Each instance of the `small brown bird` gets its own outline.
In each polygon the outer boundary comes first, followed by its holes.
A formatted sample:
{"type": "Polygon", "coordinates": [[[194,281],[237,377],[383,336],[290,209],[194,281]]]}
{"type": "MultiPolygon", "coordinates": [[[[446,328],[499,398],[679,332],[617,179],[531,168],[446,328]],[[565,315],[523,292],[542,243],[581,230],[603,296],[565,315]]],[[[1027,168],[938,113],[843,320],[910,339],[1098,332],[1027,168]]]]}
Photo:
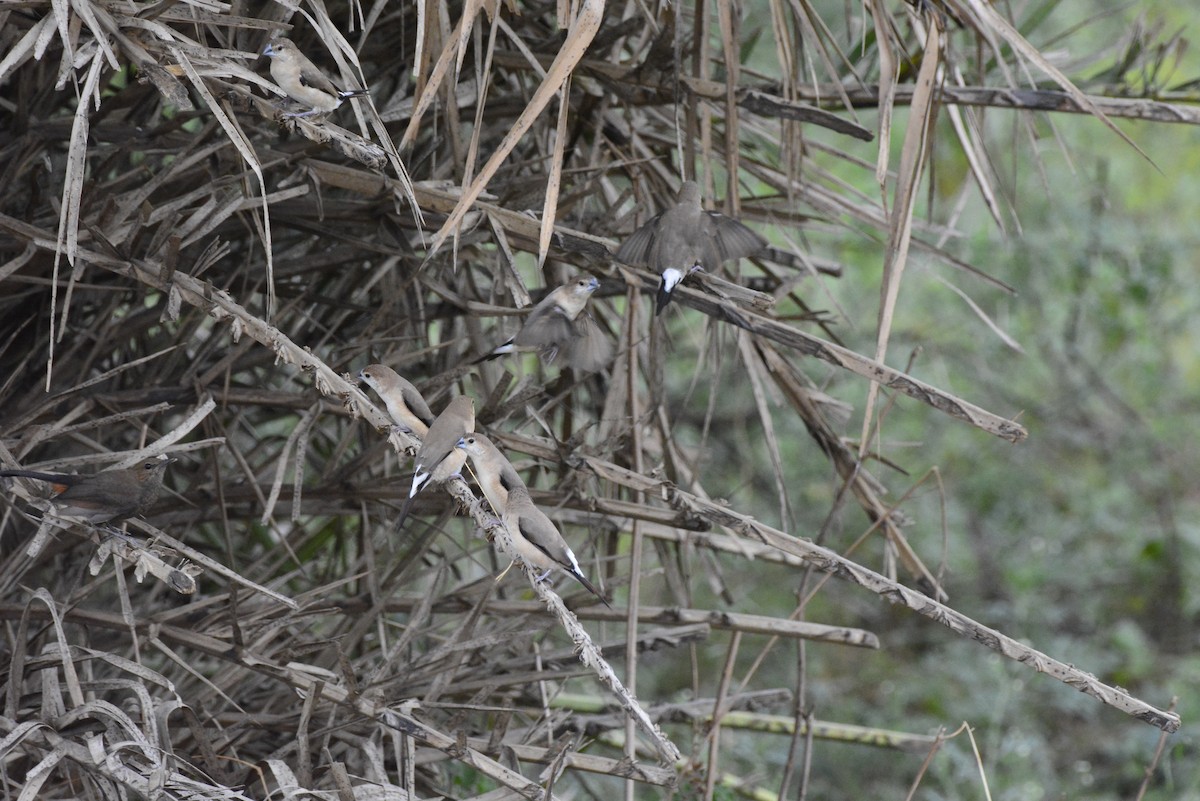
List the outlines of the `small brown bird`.
{"type": "Polygon", "coordinates": [[[414,459],[414,473],[410,492],[402,508],[396,526],[397,532],[402,528],[414,498],[420,490],[432,483],[440,483],[459,475],[467,455],[456,447],[459,440],[474,431],[475,420],[474,403],[470,398],[461,395],[454,398],[430,426],[414,459]]]}
{"type": "Polygon", "coordinates": [[[348,98],[367,95],[367,89],[341,90],[287,38],[277,38],[267,45],[262,54],[271,58],[270,71],[273,80],[292,100],[309,107],[308,111],[286,113],[284,117],[306,117],[316,114],[325,114],[334,111],[348,98]]]}
{"type": "Polygon", "coordinates": [[[559,353],[563,354],[564,362],[572,368],[581,372],[597,372],[611,360],[612,345],[585,309],[592,294],[599,286],[597,278],[584,274],[555,289],[534,307],[516,336],[479,359],[475,363],[496,358],[510,353],[535,351],[547,362],[552,362],[559,353]]]}
{"type": "Polygon", "coordinates": [[[557,567],[572,576],[607,606],[612,607],[598,589],[583,575],[575,556],[552,521],[534,504],[525,485],[510,487],[506,500],[503,521],[515,548],[523,558],[537,569],[546,571],[536,580],[541,581],[548,576],[552,568],[557,567]]]}
{"type": "Polygon", "coordinates": [[[465,452],[472,462],[476,479],[484,495],[494,512],[498,517],[504,514],[510,490],[516,487],[525,487],[524,483],[511,463],[487,437],[477,433],[468,435],[458,440],[457,447],[465,452]]]}
{"type": "Polygon", "coordinates": [[[680,188],[675,205],[652,218],[625,240],[615,254],[617,260],[630,265],[647,266],[661,273],[661,281],[656,300],[656,314],[660,314],[670,301],[672,289],[687,275],[698,269],[713,270],[725,261],[753,255],[767,245],[767,240],[737,220],[715,211],[706,211],[702,208],[700,186],[692,181],[684,181],[680,188]]]}
{"type": "Polygon", "coordinates": [[[360,369],[359,379],[373,389],[383,401],[393,422],[407,433],[413,434],[419,438],[424,439],[434,419],[434,415],[417,389],[408,381],[399,375],[390,367],[380,364],[373,364],[360,369]]]}
{"type": "Polygon", "coordinates": [[[511,463],[488,438],[480,434],[471,434],[459,439],[458,445],[471,459],[480,488],[494,511],[501,516],[517,551],[537,569],[547,571],[538,580],[544,580],[552,568],[557,566],[575,578],[607,606],[608,602],[592,583],[583,575],[575,556],[553,523],[532,502],[527,487],[511,463]]]}
{"type": "Polygon", "coordinates": [[[126,469],[106,471],[89,475],[54,474],[22,470],[0,470],[0,476],[30,478],[47,482],[55,493],[51,499],[60,514],[81,519],[92,524],[115,523],[144,513],[151,507],[159,494],[166,466],[175,459],[160,456],[126,469]]]}

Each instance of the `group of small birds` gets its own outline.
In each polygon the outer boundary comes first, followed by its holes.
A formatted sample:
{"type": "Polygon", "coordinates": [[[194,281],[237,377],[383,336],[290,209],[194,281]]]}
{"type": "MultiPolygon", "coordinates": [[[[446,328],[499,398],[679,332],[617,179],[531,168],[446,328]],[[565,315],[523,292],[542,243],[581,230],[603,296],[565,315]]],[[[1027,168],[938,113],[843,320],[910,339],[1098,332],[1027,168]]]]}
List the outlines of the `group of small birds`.
{"type": "Polygon", "coordinates": [[[544,580],[556,566],[575,579],[607,605],[607,599],[584,574],[575,555],[555,525],[533,502],[527,487],[514,467],[489,438],[475,431],[474,401],[464,395],[455,396],[436,418],[417,389],[387,365],[374,364],[361,369],[359,379],[379,395],[396,427],[422,441],[414,457],[412,484],[396,527],[402,527],[416,495],[427,487],[460,477],[466,461],[470,459],[478,486],[499,522],[504,524],[514,548],[532,567],[543,572],[538,580],[544,580]]]}
{"type": "MultiPolygon", "coordinates": [[[[655,312],[660,314],[670,300],[672,291],[689,274],[698,269],[713,269],[726,261],[751,256],[766,246],[766,240],[736,219],[703,208],[701,189],[694,181],[684,181],[674,205],[651,219],[626,239],[614,255],[618,261],[635,266],[647,266],[661,274],[655,312]]],[[[347,99],[368,94],[366,89],[341,90],[288,38],[276,37],[262,52],[270,58],[270,75],[290,99],[305,107],[304,111],[286,113],[284,117],[306,117],[333,112],[347,99]]],[[[562,316],[550,316],[547,322],[559,327],[577,327],[575,323],[592,290],[578,287],[555,298],[562,316]]],[[[585,365],[598,363],[604,353],[596,338],[570,337],[576,348],[566,358],[579,369],[588,370],[585,365]]],[[[539,349],[534,337],[546,331],[535,329],[523,332],[526,349],[539,349]]],[[[523,342],[510,343],[520,347],[523,342]]]]}
{"type": "MultiPolygon", "coordinates": [[[[460,476],[468,458],[485,499],[507,531],[516,551],[545,577],[554,568],[562,569],[607,605],[605,597],[583,573],[577,559],[552,521],[532,501],[529,490],[509,461],[485,435],[475,432],[474,401],[463,395],[455,397],[437,417],[414,386],[386,365],[374,364],[360,370],[359,378],[379,395],[396,427],[422,442],[415,456],[411,489],[401,511],[398,526],[402,526],[419,491],[460,476]]],[[[681,184],[675,204],[653,217],[626,239],[614,255],[619,262],[652,268],[660,274],[656,315],[667,306],[677,285],[696,269],[713,269],[726,261],[754,255],[767,244],[761,236],[733,218],[703,208],[700,186],[691,180],[681,184]]],[[[535,352],[548,363],[561,355],[563,364],[583,374],[601,370],[612,359],[612,344],[585,310],[599,280],[584,274],[551,291],[531,311],[516,336],[475,361],[483,361],[516,352],[535,352]]],[[[58,513],[108,528],[128,518],[146,513],[158,496],[166,465],[175,460],[157,456],[130,468],[85,475],[55,474],[24,470],[0,470],[0,477],[27,477],[48,483],[54,493],[52,500],[58,513]]],[[[287,96],[308,109],[286,116],[303,117],[333,112],[348,98],[365,95],[366,89],[340,90],[288,38],[275,38],[263,51],[271,60],[270,74],[287,96]]]]}
{"type": "MultiPolygon", "coordinates": [[[[400,514],[401,527],[418,492],[428,486],[459,477],[468,458],[481,491],[497,517],[505,526],[515,550],[545,577],[556,567],[569,574],[607,605],[606,597],[584,576],[577,559],[553,522],[533,503],[527,488],[509,461],[487,437],[475,432],[474,403],[464,395],[456,396],[436,418],[416,388],[387,365],[374,364],[360,370],[359,378],[379,395],[395,425],[422,442],[416,454],[411,488],[400,514]]],[[[731,217],[702,209],[699,185],[685,181],[675,205],[649,220],[623,243],[615,255],[619,261],[656,267],[662,276],[655,311],[659,314],[670,300],[672,290],[692,271],[756,252],[766,243],[759,235],[731,217]]],[[[579,372],[597,372],[612,358],[611,344],[584,309],[600,282],[584,274],[551,291],[532,309],[517,335],[480,358],[475,363],[514,352],[535,351],[547,362],[561,354],[566,365],[579,372]]]]}

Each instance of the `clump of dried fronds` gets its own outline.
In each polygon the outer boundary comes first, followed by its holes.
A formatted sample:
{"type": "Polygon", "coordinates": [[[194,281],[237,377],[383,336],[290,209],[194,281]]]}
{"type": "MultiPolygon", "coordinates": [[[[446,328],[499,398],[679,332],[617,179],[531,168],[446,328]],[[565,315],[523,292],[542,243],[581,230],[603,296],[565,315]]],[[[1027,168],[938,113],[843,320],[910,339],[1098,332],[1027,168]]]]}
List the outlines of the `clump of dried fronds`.
{"type": "MultiPolygon", "coordinates": [[[[657,786],[675,783],[674,748],[692,739],[689,766],[707,759],[706,793],[720,776],[716,730],[762,698],[732,679],[742,635],[771,637],[759,660],[779,657],[778,638],[878,648],[878,638],[863,630],[762,615],[744,608],[725,573],[786,566],[805,605],[820,588],[803,568],[812,566],[910,608],[1168,730],[1179,721],[953,611],[870,466],[877,413],[869,401],[857,445],[843,435],[844,405],[818,389],[803,368],[824,361],[837,381],[868,382],[1010,441],[1025,436],[1017,422],[887,366],[887,338],[908,255],[915,252],[995,286],[1005,286],[940,246],[947,230],[914,214],[937,114],[944,115],[999,226],[1013,224],[976,104],[1121,116],[1133,108],[1078,89],[987,3],[870,9],[873,31],[804,15],[800,6],[769,2],[770,21],[739,18],[732,2],[700,20],[679,6],[573,4],[266,5],[252,18],[223,3],[45,3],[0,10],[0,172],[5,190],[0,209],[0,453],[5,463],[80,468],[113,451],[191,451],[167,478],[176,493],[150,516],[160,533],[91,576],[88,540],[67,528],[27,549],[23,506],[6,506],[4,588],[11,660],[5,697],[6,781],[37,780],[57,796],[76,786],[218,799],[315,790],[348,796],[377,787],[389,797],[472,794],[501,784],[527,796],[591,773],[657,786]],[[545,586],[534,588],[558,614],[529,599],[525,581],[482,536],[490,521],[461,481],[419,499],[410,533],[389,537],[413,440],[398,432],[346,377],[371,360],[396,366],[439,408],[452,391],[474,396],[479,414],[620,609],[600,609],[561,580],[581,627],[545,586]],[[652,325],[647,295],[657,277],[610,260],[614,244],[667,202],[684,173],[774,244],[726,276],[704,275],[675,291],[682,311],[652,325]],[[509,317],[570,275],[586,269],[605,283],[591,307],[618,352],[608,371],[583,377],[529,360],[465,367],[513,331],[509,317]],[[864,355],[837,343],[811,300],[843,268],[824,238],[865,232],[886,243],[876,351],[864,355]],[[829,460],[839,496],[861,509],[859,529],[885,545],[863,558],[786,534],[793,505],[788,457],[797,431],[809,433],[808,455],[829,460]],[[371,91],[328,118],[291,120],[258,55],[271,37],[285,32],[330,74],[371,91]],[[728,445],[749,413],[762,445],[738,451],[775,489],[777,508],[731,510],[705,478],[701,453],[728,445]],[[656,677],[655,688],[690,692],[690,711],[636,688],[649,651],[681,648],[696,678],[656,677]],[[697,647],[716,631],[734,632],[722,672],[697,647]],[[128,586],[124,566],[152,555],[165,578],[128,586]],[[888,160],[896,109],[908,106],[899,165],[888,160]],[[865,566],[866,558],[919,584],[922,595],[865,566]],[[876,125],[856,118],[861,105],[881,110],[876,125]],[[516,760],[546,765],[536,776],[514,770],[516,760]],[[1047,85],[1023,86],[1025,69],[1045,77],[1047,85]],[[636,731],[617,708],[645,717],[636,731]]],[[[804,717],[799,703],[788,736],[837,728],[804,717]]],[[[1162,103],[1142,102],[1137,115],[1196,116],[1162,103]]]]}

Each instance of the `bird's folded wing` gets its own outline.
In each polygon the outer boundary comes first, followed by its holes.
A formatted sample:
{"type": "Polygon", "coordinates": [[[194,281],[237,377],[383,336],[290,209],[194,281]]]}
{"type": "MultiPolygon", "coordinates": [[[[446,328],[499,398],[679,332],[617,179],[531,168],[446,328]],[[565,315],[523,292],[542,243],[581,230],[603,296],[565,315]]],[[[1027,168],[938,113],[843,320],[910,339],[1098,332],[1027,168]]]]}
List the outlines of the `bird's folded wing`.
{"type": "Polygon", "coordinates": [[[301,67],[299,80],[304,85],[329,94],[335,97],[339,95],[339,90],[320,70],[310,63],[301,67]]]}
{"type": "Polygon", "coordinates": [[[401,392],[402,399],[409,410],[414,416],[428,427],[433,423],[435,416],[422,396],[411,384],[402,387],[401,392]]]}

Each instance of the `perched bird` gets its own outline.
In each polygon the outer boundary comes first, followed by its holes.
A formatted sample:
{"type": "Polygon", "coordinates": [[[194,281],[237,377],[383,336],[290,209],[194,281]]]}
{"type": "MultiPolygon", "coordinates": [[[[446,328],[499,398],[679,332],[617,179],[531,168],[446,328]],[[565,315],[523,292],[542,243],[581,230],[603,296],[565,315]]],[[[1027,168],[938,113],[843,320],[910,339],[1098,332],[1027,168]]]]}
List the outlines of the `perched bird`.
{"type": "Polygon", "coordinates": [[[723,262],[752,255],[767,245],[766,240],[737,220],[715,211],[706,211],[702,208],[700,186],[692,181],[684,181],[680,188],[675,205],[652,218],[625,240],[615,254],[617,260],[630,265],[647,266],[661,273],[661,281],[656,300],[656,314],[660,314],[670,301],[672,289],[688,274],[697,269],[713,270],[723,262]]]}
{"type": "Polygon", "coordinates": [[[537,569],[546,571],[538,580],[543,580],[556,565],[575,578],[608,607],[608,602],[593,584],[583,575],[575,556],[551,520],[533,504],[526,486],[510,462],[488,438],[480,434],[469,434],[459,440],[457,446],[470,457],[481,490],[495,512],[501,515],[516,550],[537,569]]]}
{"type": "Polygon", "coordinates": [[[396,527],[398,532],[402,527],[417,493],[429,484],[442,482],[459,475],[467,455],[456,447],[459,440],[474,431],[475,419],[474,402],[466,396],[456,396],[431,424],[414,459],[414,473],[410,493],[403,506],[396,527]]]}
{"type": "Polygon", "coordinates": [[[133,516],[141,515],[151,507],[159,494],[166,465],[176,460],[163,456],[144,461],[127,469],[105,471],[89,475],[54,474],[23,470],[0,470],[0,476],[30,478],[47,482],[56,494],[51,498],[57,513],[95,524],[117,523],[133,516]]]}
{"type": "Polygon", "coordinates": [[[277,38],[267,45],[262,54],[271,58],[270,71],[273,80],[292,100],[309,107],[309,111],[286,113],[285,117],[304,117],[332,112],[338,108],[345,99],[368,94],[366,89],[340,90],[287,38],[277,38]]]}
{"type": "Polygon", "coordinates": [[[611,360],[612,345],[585,309],[592,294],[599,286],[597,278],[584,274],[555,289],[534,307],[516,336],[479,359],[476,363],[511,353],[535,351],[547,362],[553,361],[558,354],[562,352],[566,364],[579,372],[596,372],[611,360]]]}
{"type": "Polygon", "coordinates": [[[509,492],[515,487],[525,487],[524,483],[511,463],[487,437],[476,433],[459,439],[457,447],[465,452],[473,464],[475,476],[482,492],[496,515],[503,515],[507,504],[509,492]]]}
{"type": "Polygon", "coordinates": [[[434,419],[434,415],[417,389],[408,381],[399,375],[390,367],[380,364],[373,364],[360,369],[359,379],[373,389],[383,401],[393,422],[407,433],[412,434],[419,438],[424,439],[434,419]]]}
{"type": "Polygon", "coordinates": [[[612,607],[598,589],[583,575],[576,558],[554,524],[533,502],[526,487],[522,484],[509,489],[503,515],[503,522],[511,538],[513,546],[524,559],[537,569],[546,571],[536,580],[541,581],[548,576],[552,568],[557,567],[572,576],[607,606],[612,607]]]}

